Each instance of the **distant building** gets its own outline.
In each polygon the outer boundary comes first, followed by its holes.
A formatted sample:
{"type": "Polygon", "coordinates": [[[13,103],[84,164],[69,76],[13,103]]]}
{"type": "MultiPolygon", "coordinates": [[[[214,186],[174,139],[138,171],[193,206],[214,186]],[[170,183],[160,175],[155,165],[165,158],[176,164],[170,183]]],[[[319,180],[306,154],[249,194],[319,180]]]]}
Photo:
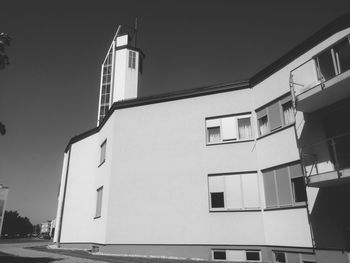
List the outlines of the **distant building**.
{"type": "Polygon", "coordinates": [[[40,233],[43,234],[50,234],[51,225],[51,221],[49,219],[48,221],[41,223],[41,228],[40,233]]]}
{"type": "Polygon", "coordinates": [[[226,260],[239,262],[338,263],[349,263],[350,249],[350,120],[350,14],[334,21],[248,80],[147,97],[138,97],[138,87],[142,69],[142,52],[132,44],[133,32],[119,28],[103,63],[102,68],[98,120],[98,126],[71,139],[65,151],[58,202],[56,231],[54,240],[60,247],[93,249],[108,253],[226,260]]]}
{"type": "Polygon", "coordinates": [[[4,216],[6,208],[7,199],[8,193],[8,188],[0,184],[0,237],[1,235],[2,228],[4,217],[4,216]]]}

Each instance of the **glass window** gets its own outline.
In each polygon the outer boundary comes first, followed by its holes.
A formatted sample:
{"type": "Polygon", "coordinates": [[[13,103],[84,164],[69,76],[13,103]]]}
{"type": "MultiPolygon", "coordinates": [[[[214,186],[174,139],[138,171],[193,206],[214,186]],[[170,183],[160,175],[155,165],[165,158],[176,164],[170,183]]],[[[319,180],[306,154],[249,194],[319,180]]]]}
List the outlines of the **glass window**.
{"type": "Polygon", "coordinates": [[[251,123],[250,117],[246,117],[244,118],[238,118],[237,123],[238,121],[238,131],[239,139],[248,139],[252,138],[252,134],[251,123]]]}
{"type": "Polygon", "coordinates": [[[339,73],[345,72],[346,71],[350,69],[350,48],[349,39],[347,38],[343,40],[338,44],[334,47],[335,56],[337,64],[338,72],[339,73]]]}
{"type": "Polygon", "coordinates": [[[336,75],[335,69],[331,52],[331,50],[326,50],[326,51],[322,53],[317,57],[318,65],[319,72],[321,80],[326,81],[332,78],[336,75]]]}
{"type": "Polygon", "coordinates": [[[283,110],[284,124],[287,125],[293,123],[294,123],[295,119],[294,118],[294,113],[292,101],[290,101],[282,105],[283,110]]]}
{"type": "Polygon", "coordinates": [[[279,101],[267,107],[269,108],[268,109],[268,118],[270,127],[269,127],[271,131],[275,129],[280,128],[282,125],[281,114],[280,109],[280,105],[279,101]]]}
{"type": "Polygon", "coordinates": [[[223,208],[225,207],[224,198],[224,193],[222,192],[218,192],[220,193],[211,193],[211,207],[214,208],[223,208]]]}
{"type": "Polygon", "coordinates": [[[213,259],[216,260],[226,260],[226,251],[222,250],[224,251],[213,251],[213,259]]]}
{"type": "Polygon", "coordinates": [[[97,189],[97,193],[96,210],[95,217],[99,217],[101,216],[102,204],[103,187],[99,187],[101,188],[97,189]]]}
{"type": "Polygon", "coordinates": [[[135,69],[136,63],[136,52],[132,51],[129,51],[129,59],[128,63],[129,62],[128,64],[129,68],[135,69]]]}
{"type": "Polygon", "coordinates": [[[284,252],[275,252],[275,262],[278,263],[286,263],[286,256],[284,252]]]}
{"type": "Polygon", "coordinates": [[[307,201],[307,196],[304,182],[304,178],[302,177],[299,177],[291,179],[292,181],[292,186],[294,198],[295,202],[303,202],[307,201]]]}
{"type": "Polygon", "coordinates": [[[101,144],[100,149],[100,165],[105,162],[106,154],[106,143],[107,141],[106,140],[101,144]]]}
{"type": "Polygon", "coordinates": [[[258,120],[259,130],[259,135],[263,135],[269,132],[268,125],[268,119],[266,115],[262,117],[258,120]]]}
{"type": "Polygon", "coordinates": [[[260,252],[258,251],[246,251],[246,260],[249,261],[260,261],[260,252]]]}
{"type": "Polygon", "coordinates": [[[208,142],[211,143],[217,143],[221,142],[220,133],[220,127],[210,127],[212,128],[208,128],[208,142]]]}

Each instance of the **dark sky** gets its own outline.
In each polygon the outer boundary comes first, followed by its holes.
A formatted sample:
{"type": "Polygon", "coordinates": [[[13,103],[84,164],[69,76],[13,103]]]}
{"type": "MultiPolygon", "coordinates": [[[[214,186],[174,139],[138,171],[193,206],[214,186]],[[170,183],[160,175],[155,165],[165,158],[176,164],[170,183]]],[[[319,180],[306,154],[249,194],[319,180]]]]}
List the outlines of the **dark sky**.
{"type": "Polygon", "coordinates": [[[21,215],[29,217],[34,224],[55,217],[58,187],[60,180],[64,149],[70,138],[95,126],[97,116],[100,66],[119,23],[133,25],[136,15],[139,24],[138,45],[146,55],[140,96],[166,92],[249,78],[335,18],[350,11],[350,0],[300,1],[296,0],[256,1],[243,0],[221,1],[178,1],[100,1],[32,1],[1,0],[0,31],[9,33],[14,39],[8,53],[11,65],[0,73],[0,120],[7,125],[7,135],[0,137],[0,183],[10,188],[7,210],[18,210],[21,215]]]}

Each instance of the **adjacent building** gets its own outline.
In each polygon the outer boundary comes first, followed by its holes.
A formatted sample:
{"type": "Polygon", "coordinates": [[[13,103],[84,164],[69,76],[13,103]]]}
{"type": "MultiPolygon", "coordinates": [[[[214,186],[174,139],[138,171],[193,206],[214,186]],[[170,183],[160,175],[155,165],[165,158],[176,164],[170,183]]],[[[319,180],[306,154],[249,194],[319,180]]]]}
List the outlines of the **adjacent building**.
{"type": "Polygon", "coordinates": [[[71,139],[65,151],[64,156],[54,241],[61,247],[90,249],[107,253],[194,258],[248,262],[281,262],[296,263],[325,262],[349,262],[349,211],[350,125],[348,119],[350,111],[350,15],[345,15],[325,27],[272,64],[248,80],[147,97],[138,97],[138,89],[142,73],[143,52],[135,46],[135,30],[120,26],[102,65],[99,107],[96,127],[71,139]]]}
{"type": "Polygon", "coordinates": [[[0,236],[1,238],[2,227],[5,213],[7,200],[8,192],[8,188],[0,184],[0,236]]]}

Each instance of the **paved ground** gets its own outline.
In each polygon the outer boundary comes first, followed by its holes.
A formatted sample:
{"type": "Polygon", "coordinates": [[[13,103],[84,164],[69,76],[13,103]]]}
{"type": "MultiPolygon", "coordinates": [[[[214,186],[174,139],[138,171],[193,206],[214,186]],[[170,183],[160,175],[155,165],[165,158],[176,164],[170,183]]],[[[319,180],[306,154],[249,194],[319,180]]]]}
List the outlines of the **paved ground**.
{"type": "Polygon", "coordinates": [[[54,253],[50,253],[44,250],[37,251],[39,250],[28,249],[27,247],[45,246],[51,242],[39,240],[2,240],[0,243],[0,262],[3,263],[48,263],[52,262],[63,263],[97,263],[104,262],[95,259],[93,260],[85,258],[81,258],[69,255],[58,254],[54,253]]]}
{"type": "Polygon", "coordinates": [[[203,261],[183,260],[159,258],[132,257],[122,256],[93,255],[85,251],[56,249],[48,249],[47,245],[53,243],[50,241],[35,239],[6,239],[4,240],[0,240],[0,263],[49,263],[53,262],[62,263],[100,263],[104,262],[117,263],[208,263],[211,261],[203,261]]]}

